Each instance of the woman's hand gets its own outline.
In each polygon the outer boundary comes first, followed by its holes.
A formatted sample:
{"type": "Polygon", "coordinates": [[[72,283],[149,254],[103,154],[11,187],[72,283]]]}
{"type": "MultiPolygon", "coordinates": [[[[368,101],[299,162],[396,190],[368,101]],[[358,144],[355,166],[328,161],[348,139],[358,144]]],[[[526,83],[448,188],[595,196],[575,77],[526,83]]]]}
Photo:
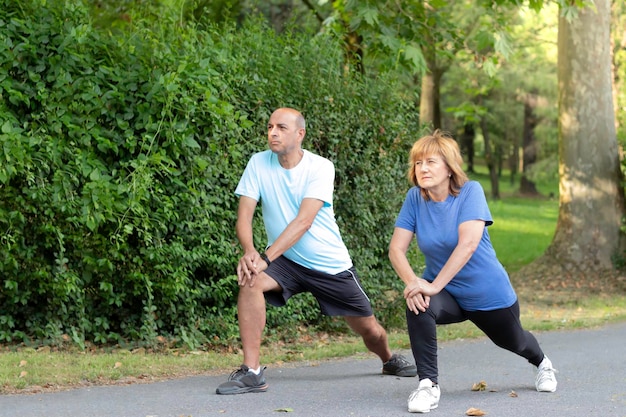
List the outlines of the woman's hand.
{"type": "Polygon", "coordinates": [[[418,293],[418,294],[408,298],[406,298],[407,308],[408,306],[409,310],[418,315],[420,312],[425,312],[429,305],[430,296],[426,296],[422,294],[418,293]]]}
{"type": "Polygon", "coordinates": [[[438,293],[437,289],[429,282],[421,278],[417,278],[405,287],[404,294],[407,303],[407,307],[416,314],[420,312],[425,312],[429,305],[431,295],[434,295],[438,293]]]}
{"type": "Polygon", "coordinates": [[[436,295],[439,291],[436,286],[432,283],[422,278],[415,278],[410,284],[405,287],[404,294],[405,298],[408,298],[417,294],[420,293],[426,296],[431,296],[436,295]]]}

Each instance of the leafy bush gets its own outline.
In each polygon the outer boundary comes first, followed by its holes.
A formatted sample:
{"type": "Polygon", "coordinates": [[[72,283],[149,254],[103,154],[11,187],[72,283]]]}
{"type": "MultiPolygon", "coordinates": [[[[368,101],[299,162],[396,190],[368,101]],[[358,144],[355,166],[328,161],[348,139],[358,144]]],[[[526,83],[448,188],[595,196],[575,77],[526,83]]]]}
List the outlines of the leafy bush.
{"type": "MultiPolygon", "coordinates": [[[[91,25],[87,7],[78,2],[32,0],[23,2],[2,1],[0,13],[0,144],[0,271],[3,275],[0,296],[0,342],[59,343],[69,340],[83,347],[87,343],[154,344],[163,336],[189,346],[230,343],[237,337],[235,265],[240,254],[234,231],[237,201],[233,192],[250,155],[265,148],[264,127],[273,109],[283,105],[301,109],[308,121],[307,147],[335,161],[337,172],[336,211],[349,249],[383,322],[403,313],[403,303],[398,304],[397,281],[385,256],[396,213],[407,187],[404,174],[411,131],[417,130],[419,112],[393,94],[393,83],[382,76],[375,80],[352,79],[342,71],[340,45],[329,35],[314,36],[278,35],[259,23],[242,28],[190,26],[164,11],[156,22],[129,16],[127,25],[113,32],[91,25]]],[[[295,321],[324,326],[331,322],[321,317],[312,297],[299,297],[283,309],[268,309],[268,327],[290,326],[295,321]]],[[[260,220],[254,227],[259,247],[265,241],[260,220]]]]}

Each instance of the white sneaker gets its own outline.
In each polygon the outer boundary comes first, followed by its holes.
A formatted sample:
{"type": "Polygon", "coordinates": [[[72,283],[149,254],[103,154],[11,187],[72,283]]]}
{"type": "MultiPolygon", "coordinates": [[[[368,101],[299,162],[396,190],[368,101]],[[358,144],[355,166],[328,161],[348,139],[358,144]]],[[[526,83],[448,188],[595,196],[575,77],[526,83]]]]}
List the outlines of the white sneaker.
{"type": "Polygon", "coordinates": [[[555,374],[557,370],[553,368],[553,367],[551,362],[546,355],[543,360],[538,367],[538,370],[536,378],[536,388],[538,392],[555,392],[557,385],[555,374]]]}
{"type": "Polygon", "coordinates": [[[412,392],[408,400],[408,411],[416,413],[427,413],[438,407],[438,403],[440,398],[440,389],[438,385],[434,385],[430,379],[424,379],[419,382],[418,389],[412,392]]]}

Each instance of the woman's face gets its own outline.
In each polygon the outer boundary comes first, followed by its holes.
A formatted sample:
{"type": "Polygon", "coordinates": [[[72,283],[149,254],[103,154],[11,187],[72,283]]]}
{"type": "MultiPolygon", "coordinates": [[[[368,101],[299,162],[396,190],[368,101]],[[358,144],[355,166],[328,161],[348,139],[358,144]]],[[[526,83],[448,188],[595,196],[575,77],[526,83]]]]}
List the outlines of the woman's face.
{"type": "Polygon", "coordinates": [[[419,186],[424,189],[433,192],[445,192],[447,196],[451,172],[447,164],[440,155],[430,154],[432,155],[424,155],[422,158],[415,161],[415,174],[419,186]]]}

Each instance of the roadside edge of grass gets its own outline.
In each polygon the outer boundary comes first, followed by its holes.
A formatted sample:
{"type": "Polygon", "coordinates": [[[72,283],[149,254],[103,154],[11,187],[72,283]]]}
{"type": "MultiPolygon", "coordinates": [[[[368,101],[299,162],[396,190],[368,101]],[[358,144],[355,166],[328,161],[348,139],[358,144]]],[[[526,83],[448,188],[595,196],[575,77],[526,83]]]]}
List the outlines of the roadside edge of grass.
{"type": "MultiPolygon", "coordinates": [[[[149,353],[142,349],[132,350],[113,350],[109,352],[53,351],[45,348],[39,349],[23,348],[9,349],[5,347],[0,354],[0,394],[27,394],[57,391],[95,385],[145,383],[197,375],[208,375],[227,374],[241,364],[242,354],[237,348],[224,352],[192,351],[177,349],[159,353],[149,353]]],[[[626,295],[593,296],[584,300],[574,300],[564,305],[548,305],[520,300],[522,321],[526,329],[535,332],[562,330],[586,329],[626,320],[626,295]]],[[[295,341],[277,342],[262,346],[263,365],[278,367],[355,356],[371,357],[372,353],[367,352],[360,338],[352,335],[338,335],[319,334],[307,336],[295,341]]],[[[438,327],[438,337],[441,342],[463,339],[471,339],[485,336],[471,322],[465,322],[438,327]]],[[[410,349],[408,334],[402,329],[390,329],[388,333],[390,346],[393,351],[410,349]]]]}

